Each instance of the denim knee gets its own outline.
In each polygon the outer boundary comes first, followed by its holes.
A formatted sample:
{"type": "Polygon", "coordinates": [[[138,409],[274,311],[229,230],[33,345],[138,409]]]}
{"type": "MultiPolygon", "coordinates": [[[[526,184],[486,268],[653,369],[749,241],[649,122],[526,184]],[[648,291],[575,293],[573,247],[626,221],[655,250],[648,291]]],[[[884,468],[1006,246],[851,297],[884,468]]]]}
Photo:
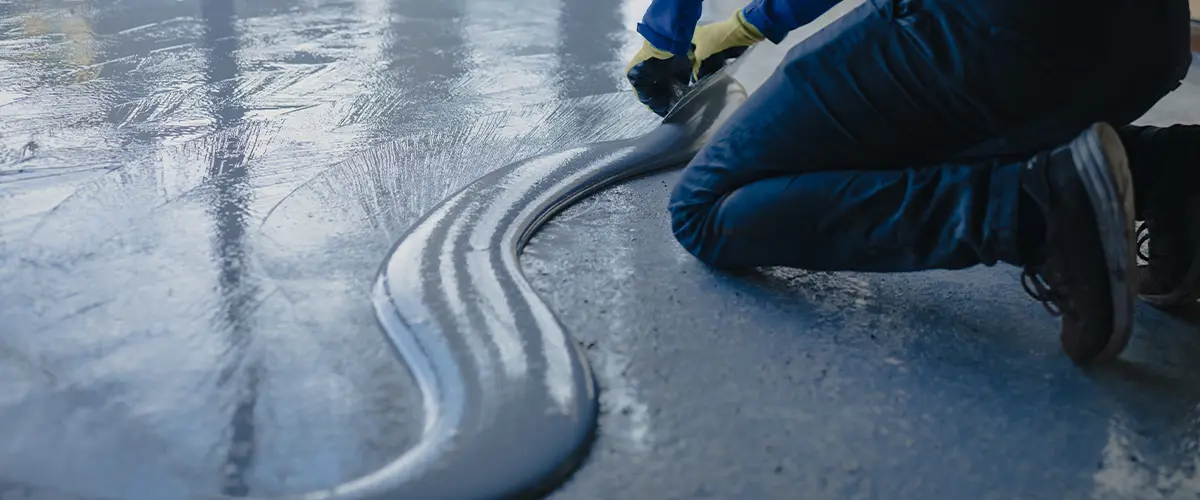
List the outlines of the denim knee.
{"type": "Polygon", "coordinates": [[[717,199],[709,200],[696,200],[693,194],[681,180],[673,191],[668,209],[670,215],[672,232],[676,239],[685,250],[705,264],[712,266],[717,265],[714,248],[715,245],[710,231],[707,230],[708,221],[717,204],[717,199]]]}
{"type": "Polygon", "coordinates": [[[685,250],[700,260],[704,261],[706,243],[705,239],[704,222],[707,218],[706,214],[712,209],[710,204],[701,205],[677,203],[676,197],[673,196],[668,208],[671,220],[671,226],[674,237],[685,250]]]}

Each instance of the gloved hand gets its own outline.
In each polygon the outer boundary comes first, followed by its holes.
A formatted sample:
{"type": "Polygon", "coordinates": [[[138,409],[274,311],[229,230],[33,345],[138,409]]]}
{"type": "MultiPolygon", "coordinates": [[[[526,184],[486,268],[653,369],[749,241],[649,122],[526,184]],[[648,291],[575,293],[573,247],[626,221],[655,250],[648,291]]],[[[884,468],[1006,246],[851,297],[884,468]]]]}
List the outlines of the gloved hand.
{"type": "Polygon", "coordinates": [[[668,111],[682,96],[686,92],[693,67],[693,60],[690,55],[686,57],[658,49],[644,39],[642,48],[633,56],[626,69],[626,74],[640,101],[658,115],[665,116],[668,111]]]}
{"type": "Polygon", "coordinates": [[[721,69],[730,60],[739,57],[752,46],[765,38],[759,30],[745,20],[740,8],[734,15],[723,21],[698,26],[694,31],[693,42],[695,56],[693,66],[693,81],[697,81],[721,69]]]}

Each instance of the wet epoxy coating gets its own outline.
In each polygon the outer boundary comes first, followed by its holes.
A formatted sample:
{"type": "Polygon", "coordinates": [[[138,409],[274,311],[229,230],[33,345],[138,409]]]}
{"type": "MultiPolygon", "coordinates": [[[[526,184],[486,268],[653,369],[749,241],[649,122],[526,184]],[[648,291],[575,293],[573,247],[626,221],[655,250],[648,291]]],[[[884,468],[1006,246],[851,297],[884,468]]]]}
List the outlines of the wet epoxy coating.
{"type": "Polygon", "coordinates": [[[608,186],[687,163],[714,130],[748,97],[744,87],[724,70],[696,84],[652,131],[630,139],[584,144],[513,163],[479,178],[429,212],[404,235],[387,258],[372,295],[383,332],[395,345],[422,390],[426,413],[424,431],[415,447],[375,476],[337,489],[345,498],[490,498],[523,495],[555,485],[580,461],[595,428],[597,409],[595,382],[583,352],[527,281],[517,259],[534,232],[565,208],[608,186]]]}
{"type": "MultiPolygon", "coordinates": [[[[12,437],[0,445],[0,498],[168,498],[212,494],[264,496],[322,488],[370,472],[409,449],[418,435],[422,409],[419,393],[374,324],[369,287],[392,241],[447,194],[493,168],[553,149],[647,132],[657,121],[618,89],[623,58],[637,43],[631,29],[645,4],[598,1],[208,2],[12,2],[0,4],[0,326],[0,426],[12,437]]],[[[571,209],[533,242],[523,262],[536,287],[587,351],[602,391],[599,441],[581,470],[553,497],[990,498],[1193,498],[1197,493],[1195,324],[1141,307],[1134,340],[1122,364],[1100,371],[1080,372],[1058,353],[1053,322],[1025,298],[1008,268],[889,277],[773,271],[732,278],[703,269],[672,244],[662,209],[672,174],[620,185],[571,209]]],[[[1200,89],[1188,82],[1147,121],[1193,121],[1200,116],[1200,89]]]]}
{"type": "Polygon", "coordinates": [[[0,174],[0,357],[0,427],[15,437],[0,445],[0,482],[8,492],[88,498],[176,498],[195,495],[267,496],[326,488],[373,471],[407,451],[421,432],[421,396],[376,324],[368,292],[389,247],[412,222],[451,192],[490,170],[525,157],[570,145],[636,135],[658,122],[617,89],[624,51],[633,46],[628,5],[616,2],[235,2],[36,2],[3,4],[0,138],[5,158],[0,174]]]}

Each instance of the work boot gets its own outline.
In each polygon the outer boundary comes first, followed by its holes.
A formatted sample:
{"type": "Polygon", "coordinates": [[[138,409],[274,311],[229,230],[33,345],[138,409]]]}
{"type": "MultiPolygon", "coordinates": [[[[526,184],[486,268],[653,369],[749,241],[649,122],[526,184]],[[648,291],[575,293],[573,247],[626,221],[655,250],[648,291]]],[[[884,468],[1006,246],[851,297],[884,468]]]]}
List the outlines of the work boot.
{"type": "Polygon", "coordinates": [[[1184,202],[1175,204],[1164,203],[1147,208],[1143,223],[1138,230],[1137,244],[1139,256],[1147,263],[1138,267],[1138,291],[1142,300],[1157,307],[1168,308],[1194,303],[1200,296],[1200,213],[1200,198],[1195,196],[1184,202]]]}
{"type": "Polygon", "coordinates": [[[1137,196],[1143,223],[1138,229],[1137,247],[1139,257],[1146,262],[1137,268],[1137,290],[1143,300],[1157,307],[1167,308],[1195,302],[1200,293],[1200,223],[1200,142],[1200,126],[1179,124],[1166,127],[1127,125],[1118,130],[1130,162],[1135,169],[1137,196]]]}
{"type": "Polygon", "coordinates": [[[1020,182],[1024,191],[1040,208],[1045,220],[1046,236],[1040,247],[1027,256],[1022,281],[1025,290],[1061,320],[1060,338],[1064,351],[1076,362],[1104,361],[1117,357],[1127,345],[1132,329],[1132,313],[1135,291],[1130,277],[1135,265],[1134,210],[1132,182],[1124,149],[1115,131],[1105,123],[1092,125],[1069,143],[1032,158],[1022,170],[1020,182]]]}

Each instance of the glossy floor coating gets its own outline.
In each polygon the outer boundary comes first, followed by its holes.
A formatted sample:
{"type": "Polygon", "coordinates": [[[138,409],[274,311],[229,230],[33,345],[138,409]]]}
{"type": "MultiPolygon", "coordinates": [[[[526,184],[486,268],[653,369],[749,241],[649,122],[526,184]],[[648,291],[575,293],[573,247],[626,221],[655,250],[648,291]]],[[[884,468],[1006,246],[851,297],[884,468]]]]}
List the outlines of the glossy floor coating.
{"type": "MultiPolygon", "coordinates": [[[[0,3],[0,400],[0,498],[175,498],[213,494],[267,496],[327,487],[372,471],[407,449],[420,431],[421,401],[411,380],[379,333],[369,301],[370,286],[391,244],[410,224],[452,191],[511,161],[570,145],[638,135],[658,122],[624,91],[618,74],[638,41],[631,28],[646,3],[599,0],[309,1],[140,1],[0,3]]],[[[1199,493],[1200,393],[1196,323],[1141,308],[1134,340],[1122,364],[1081,372],[1059,354],[1053,322],[1021,293],[1014,270],[1002,268],[902,276],[832,275],[773,269],[749,276],[724,276],[700,267],[671,241],[663,208],[673,173],[628,183],[583,201],[535,238],[523,261],[526,272],[589,356],[602,390],[599,437],[585,465],[553,498],[1193,498],[1199,493]]],[[[1200,120],[1200,86],[1189,81],[1145,119],[1157,123],[1200,120]]]]}
{"type": "Polygon", "coordinates": [[[630,44],[628,5],[570,2],[245,2],[183,1],[4,3],[1,130],[5,163],[0,175],[0,325],[4,325],[0,427],[15,438],[0,444],[0,484],[14,491],[54,492],[86,498],[177,498],[186,494],[271,495],[327,487],[370,472],[406,450],[419,430],[422,400],[375,323],[368,292],[376,271],[399,232],[443,197],[490,169],[548,149],[638,133],[656,121],[616,91],[622,51],[630,44]]]}
{"type": "Polygon", "coordinates": [[[582,144],[515,162],[485,174],[432,209],[406,232],[388,255],[373,288],[372,300],[383,334],[392,342],[421,390],[425,411],[423,432],[413,448],[377,474],[337,488],[341,498],[507,498],[557,486],[585,456],[595,430],[599,407],[595,381],[584,351],[525,277],[519,258],[534,234],[563,210],[599,191],[629,180],[675,168],[689,161],[722,123],[748,99],[745,89],[731,74],[730,67],[696,83],[651,132],[627,139],[582,144]]]}

